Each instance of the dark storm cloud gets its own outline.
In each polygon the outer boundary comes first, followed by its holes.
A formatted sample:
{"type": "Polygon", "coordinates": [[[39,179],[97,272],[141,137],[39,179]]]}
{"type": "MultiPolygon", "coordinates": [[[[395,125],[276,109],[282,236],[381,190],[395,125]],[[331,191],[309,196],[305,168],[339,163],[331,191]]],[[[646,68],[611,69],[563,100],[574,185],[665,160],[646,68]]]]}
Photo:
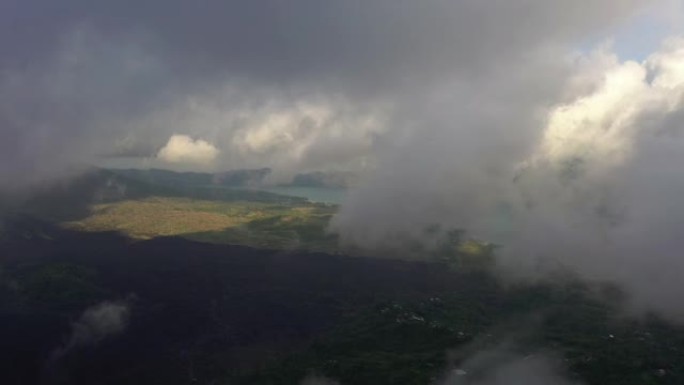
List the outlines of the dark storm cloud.
{"type": "Polygon", "coordinates": [[[370,80],[372,85],[415,80],[406,78],[432,76],[455,70],[474,70],[492,64],[488,59],[519,53],[519,49],[543,41],[584,37],[605,26],[606,17],[619,18],[639,1],[617,0],[596,2],[538,1],[511,2],[507,1],[443,0],[414,1],[408,0],[354,0],[323,2],[314,0],[206,1],[156,0],[128,1],[22,1],[12,0],[4,3],[2,15],[2,58],[6,65],[39,65],[58,49],[64,34],[80,24],[89,24],[106,37],[145,36],[155,41],[154,49],[163,53],[168,65],[179,71],[232,73],[277,82],[324,80],[335,78],[361,86],[370,80]],[[593,12],[584,12],[590,3],[593,12]]]}

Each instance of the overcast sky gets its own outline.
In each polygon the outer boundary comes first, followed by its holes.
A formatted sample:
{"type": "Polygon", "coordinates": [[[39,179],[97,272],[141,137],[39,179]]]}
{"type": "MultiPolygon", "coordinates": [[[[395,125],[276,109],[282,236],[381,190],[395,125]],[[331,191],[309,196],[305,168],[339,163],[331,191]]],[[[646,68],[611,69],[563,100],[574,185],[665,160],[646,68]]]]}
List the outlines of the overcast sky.
{"type": "Polygon", "coordinates": [[[564,67],[567,54],[602,43],[614,35],[653,24],[666,25],[667,0],[661,7],[643,6],[653,2],[632,0],[582,1],[540,1],[352,0],[325,2],[311,0],[219,1],[87,1],[7,0],[0,8],[0,117],[3,129],[1,179],[3,184],[31,183],[66,172],[84,164],[101,164],[107,157],[123,157],[137,164],[186,169],[223,169],[270,166],[277,168],[284,180],[297,171],[316,169],[367,169],[375,160],[375,145],[405,129],[394,122],[397,109],[403,112],[449,82],[453,83],[474,82],[468,88],[513,64],[547,60],[546,66],[564,67]],[[185,152],[186,156],[173,156],[172,151],[185,152]],[[173,148],[160,152],[168,143],[173,148]]]}
{"type": "Polygon", "coordinates": [[[71,175],[89,165],[125,163],[185,170],[214,170],[273,167],[273,182],[286,181],[298,172],[318,170],[352,170],[362,175],[362,183],[350,193],[332,227],[346,242],[376,247],[412,237],[422,237],[425,226],[468,229],[470,236],[503,244],[499,265],[507,276],[537,275],[554,266],[567,266],[586,278],[616,281],[632,293],[632,310],[656,311],[681,321],[684,314],[678,305],[684,261],[680,256],[679,234],[684,233],[684,206],[678,203],[684,193],[683,144],[684,42],[681,38],[682,8],[681,0],[318,0],[92,1],[5,0],[0,5],[0,188],[15,191],[71,175]]]}

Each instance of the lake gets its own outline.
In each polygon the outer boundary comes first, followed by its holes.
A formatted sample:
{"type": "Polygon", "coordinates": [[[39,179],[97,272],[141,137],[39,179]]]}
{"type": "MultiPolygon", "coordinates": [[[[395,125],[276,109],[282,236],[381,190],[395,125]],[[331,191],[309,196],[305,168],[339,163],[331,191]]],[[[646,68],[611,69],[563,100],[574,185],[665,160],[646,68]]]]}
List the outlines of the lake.
{"type": "Polygon", "coordinates": [[[303,197],[308,199],[313,202],[333,204],[338,205],[342,203],[348,190],[339,188],[311,187],[285,186],[273,186],[275,187],[262,188],[258,189],[260,190],[283,195],[299,197],[303,197]]]}

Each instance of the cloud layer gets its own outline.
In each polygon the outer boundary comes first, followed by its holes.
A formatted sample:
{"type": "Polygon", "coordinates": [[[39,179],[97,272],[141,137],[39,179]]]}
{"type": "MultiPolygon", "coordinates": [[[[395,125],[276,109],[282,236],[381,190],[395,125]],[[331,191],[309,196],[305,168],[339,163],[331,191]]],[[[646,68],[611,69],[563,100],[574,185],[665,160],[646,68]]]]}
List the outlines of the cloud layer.
{"type": "Polygon", "coordinates": [[[436,0],[260,1],[86,1],[9,0],[0,8],[0,190],[18,190],[67,175],[104,158],[154,159],[173,167],[216,169],[272,167],[274,178],[285,180],[296,173],[330,168],[363,172],[363,183],[348,199],[333,225],[344,241],[374,247],[412,236],[434,223],[468,230],[473,236],[502,244],[500,266],[507,272],[530,277],[562,265],[589,279],[608,279],[623,285],[632,295],[633,307],[684,319],[675,301],[683,289],[677,277],[684,272],[684,260],[678,256],[677,236],[684,230],[684,211],[677,202],[683,189],[681,128],[684,61],[681,40],[672,39],[643,63],[623,61],[606,49],[584,54],[577,49],[602,38],[647,7],[671,6],[672,1],[607,0],[451,1],[436,0]]]}
{"type": "Polygon", "coordinates": [[[282,169],[283,176],[313,169],[342,168],[368,169],[379,146],[404,135],[407,118],[417,125],[432,125],[423,102],[437,97],[443,84],[463,88],[465,102],[471,90],[497,86],[486,79],[528,60],[549,59],[586,38],[594,38],[648,2],[635,0],[577,1],[531,1],[521,4],[496,1],[408,1],[382,0],[323,3],[309,0],[251,2],[242,0],[189,3],[182,1],[103,2],[63,1],[59,7],[46,0],[5,1],[0,18],[0,126],[2,130],[0,184],[5,188],[32,184],[64,175],[78,166],[96,163],[103,157],[152,157],[176,133],[212,142],[221,153],[216,166],[222,169],[269,166],[282,169]],[[592,13],[583,12],[591,4],[592,13]]]}
{"type": "MultiPolygon", "coordinates": [[[[460,129],[434,131],[430,143],[414,138],[408,145],[392,148],[386,155],[391,162],[381,163],[372,181],[354,193],[336,219],[334,227],[348,242],[377,247],[406,236],[419,238],[426,226],[436,223],[468,231],[472,237],[501,244],[499,263],[504,273],[534,278],[561,269],[568,269],[589,280],[605,280],[617,283],[631,294],[631,310],[654,311],[676,320],[684,320],[677,299],[684,290],[677,277],[684,273],[678,237],[684,230],[684,211],[678,199],[684,191],[684,171],[679,165],[684,159],[682,131],[684,124],[684,40],[672,38],[644,62],[621,61],[610,52],[600,50],[577,60],[574,74],[565,85],[569,99],[541,110],[541,118],[520,121],[515,112],[504,110],[501,119],[490,109],[474,112],[481,115],[459,123],[460,129]],[[537,127],[537,133],[516,144],[522,130],[517,130],[511,141],[504,130],[521,127],[537,127]],[[468,133],[471,124],[476,124],[477,134],[468,133]],[[494,128],[479,126],[488,121],[494,128]],[[412,156],[415,152],[422,154],[419,160],[412,156]]],[[[531,117],[538,103],[523,107],[531,117]]]]}

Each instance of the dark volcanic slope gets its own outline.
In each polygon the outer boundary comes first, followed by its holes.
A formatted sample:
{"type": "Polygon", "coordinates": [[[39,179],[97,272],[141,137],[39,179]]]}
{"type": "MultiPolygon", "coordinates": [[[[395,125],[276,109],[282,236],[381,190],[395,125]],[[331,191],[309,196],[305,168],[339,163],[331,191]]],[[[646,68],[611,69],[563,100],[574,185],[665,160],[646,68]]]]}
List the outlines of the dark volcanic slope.
{"type": "MultiPolygon", "coordinates": [[[[515,338],[522,357],[541,349],[550,349],[562,356],[571,376],[591,385],[684,384],[684,330],[667,325],[650,316],[642,320],[626,320],[616,308],[589,296],[595,289],[569,281],[564,284],[502,287],[482,271],[458,272],[444,264],[358,258],[309,253],[287,253],[234,246],[212,245],[168,237],[137,243],[116,234],[66,232],[28,218],[15,218],[5,229],[0,252],[0,384],[165,384],[191,384],[296,385],[312,371],[351,385],[429,384],[451,366],[458,365],[474,351],[515,338]],[[100,309],[103,303],[125,304],[131,312],[125,330],[100,336],[84,316],[86,309],[100,309]],[[75,337],[81,341],[62,351],[75,337]],[[89,335],[90,344],[82,342],[83,333],[89,335]]],[[[619,300],[620,294],[608,286],[605,294],[619,300]]]]}
{"type": "Polygon", "coordinates": [[[321,254],[291,254],[232,246],[209,245],[170,237],[135,243],[114,234],[59,233],[50,240],[8,241],[0,244],[0,254],[7,283],[0,292],[5,299],[0,308],[0,340],[3,344],[0,384],[58,383],[83,384],[187,384],[194,378],[203,383],[257,367],[271,357],[276,357],[304,345],[314,335],[360,307],[383,299],[423,297],[446,291],[463,291],[472,286],[464,279],[457,279],[442,265],[333,256],[321,254]],[[48,362],[49,356],[69,334],[71,324],[85,308],[102,301],[123,299],[131,304],[131,319],[125,333],[105,339],[96,345],[74,349],[63,358],[48,362]]]}

